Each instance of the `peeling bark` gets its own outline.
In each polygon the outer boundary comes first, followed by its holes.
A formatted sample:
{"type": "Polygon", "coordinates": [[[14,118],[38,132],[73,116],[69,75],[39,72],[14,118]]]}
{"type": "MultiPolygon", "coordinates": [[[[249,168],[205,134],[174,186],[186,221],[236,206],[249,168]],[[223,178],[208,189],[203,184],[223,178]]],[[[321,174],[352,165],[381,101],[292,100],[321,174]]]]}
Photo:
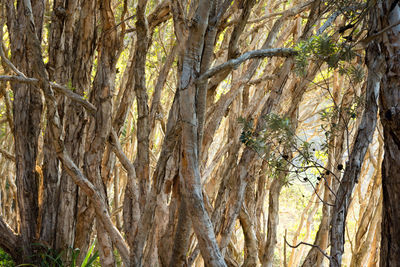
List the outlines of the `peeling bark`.
{"type": "MultiPolygon", "coordinates": [[[[399,266],[398,256],[400,252],[400,228],[397,226],[400,219],[400,213],[398,205],[400,197],[400,189],[398,181],[400,170],[399,160],[400,154],[400,129],[399,118],[400,110],[398,106],[399,100],[400,76],[400,51],[399,47],[400,41],[400,30],[398,25],[386,31],[380,40],[379,45],[380,51],[386,60],[386,64],[381,84],[380,97],[380,117],[383,128],[384,140],[384,157],[382,165],[383,210],[382,219],[382,229],[380,259],[380,266],[399,266]]],[[[372,30],[378,31],[390,25],[394,24],[400,20],[400,9],[398,1],[378,1],[378,7],[372,22],[372,30]]],[[[372,58],[380,52],[376,49],[374,50],[368,50],[372,58]]]]}

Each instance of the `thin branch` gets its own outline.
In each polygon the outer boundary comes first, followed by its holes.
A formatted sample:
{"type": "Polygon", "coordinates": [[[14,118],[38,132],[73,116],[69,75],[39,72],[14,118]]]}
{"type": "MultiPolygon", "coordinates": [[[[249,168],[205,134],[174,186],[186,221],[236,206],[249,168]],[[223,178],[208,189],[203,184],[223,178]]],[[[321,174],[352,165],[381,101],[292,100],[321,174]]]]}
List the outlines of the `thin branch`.
{"type": "MultiPolygon", "coordinates": [[[[305,3],[304,3],[287,10],[279,12],[267,14],[259,18],[258,18],[251,20],[248,21],[248,24],[261,22],[261,21],[278,16],[287,17],[293,16],[300,13],[301,12],[314,2],[315,1],[309,1],[305,3]]],[[[237,22],[237,20],[233,20],[233,21],[228,23],[228,25],[231,25],[237,22]]]]}
{"type": "Polygon", "coordinates": [[[110,135],[111,142],[109,143],[112,145],[114,152],[125,169],[128,173],[129,178],[133,180],[136,180],[136,174],[134,166],[123,151],[117,135],[117,134],[114,129],[112,129],[110,135]]]}
{"type": "MultiPolygon", "coordinates": [[[[52,82],[50,82],[51,87],[57,91],[59,93],[60,93],[74,101],[80,104],[91,114],[95,114],[96,110],[95,106],[80,95],[75,93],[71,90],[69,89],[65,86],[52,82]]],[[[34,78],[30,78],[21,73],[22,75],[17,76],[15,75],[0,75],[0,81],[19,82],[21,83],[36,84],[39,82],[38,79],[34,78]]]]}
{"type": "Polygon", "coordinates": [[[356,45],[358,44],[362,46],[364,48],[373,40],[377,38],[387,31],[399,25],[400,25],[400,21],[399,21],[395,23],[386,27],[375,34],[374,34],[363,39],[357,42],[356,45]]]}
{"type": "Polygon", "coordinates": [[[83,174],[80,170],[75,164],[66,152],[64,147],[56,147],[57,150],[62,150],[57,153],[59,157],[62,162],[63,166],[67,172],[73,179],[76,184],[81,188],[94,204],[96,213],[106,229],[110,237],[113,241],[119,252],[125,264],[129,263],[129,248],[120,232],[118,230],[114,225],[111,219],[108,209],[107,210],[103,197],[99,193],[97,189],[83,174]]]}
{"type": "Polygon", "coordinates": [[[72,100],[80,104],[85,108],[86,108],[89,113],[93,115],[94,114],[95,114],[97,109],[93,104],[88,101],[83,97],[80,95],[75,93],[71,90],[65,86],[52,82],[50,82],[51,87],[57,91],[57,92],[62,94],[66,96],[72,100]]]}
{"type": "Polygon", "coordinates": [[[317,30],[316,35],[318,36],[322,34],[330,25],[331,27],[331,25],[340,14],[340,13],[341,12],[337,11],[333,13],[319,29],[317,30]]]}
{"type": "Polygon", "coordinates": [[[6,57],[4,53],[3,48],[2,42],[1,41],[0,50],[0,55],[2,59],[6,64],[8,66],[19,76],[25,77],[26,79],[26,76],[13,65],[11,61],[6,57]]]}
{"type": "MultiPolygon", "coordinates": [[[[0,56],[5,63],[18,75],[16,76],[4,75],[0,75],[0,80],[14,82],[20,82],[25,83],[36,84],[40,81],[38,79],[26,77],[25,74],[18,70],[18,69],[5,55],[2,47],[2,43],[0,39],[0,56]]],[[[80,104],[87,109],[90,114],[94,114],[96,111],[96,107],[85,99],[85,98],[75,93],[71,90],[65,86],[52,82],[50,82],[51,87],[60,93],[66,96],[80,104]]]]}
{"type": "Polygon", "coordinates": [[[256,58],[275,57],[273,56],[282,57],[291,57],[297,55],[297,51],[291,48],[275,48],[271,49],[263,49],[246,52],[239,57],[234,59],[229,60],[217,66],[210,69],[203,74],[198,78],[196,82],[198,83],[210,78],[215,75],[223,71],[228,69],[232,69],[236,67],[240,64],[250,59],[256,58]]]}
{"type": "Polygon", "coordinates": [[[62,127],[60,124],[60,118],[58,114],[57,104],[54,95],[52,87],[49,82],[47,73],[44,64],[40,48],[40,43],[35,32],[30,0],[24,0],[25,8],[25,16],[29,19],[31,27],[26,28],[28,44],[27,45],[28,49],[32,49],[32,60],[33,72],[37,75],[39,87],[43,90],[47,106],[47,115],[48,125],[53,136],[53,147],[64,168],[74,181],[85,193],[89,198],[94,206],[97,217],[102,223],[114,245],[118,250],[125,265],[130,267],[129,248],[121,234],[112,222],[104,197],[87,177],[86,177],[73,161],[65,148],[62,136],[62,127]]]}
{"type": "Polygon", "coordinates": [[[0,81],[9,82],[18,82],[23,83],[34,84],[38,82],[38,80],[34,78],[29,78],[25,77],[23,74],[18,76],[16,75],[0,75],[0,81]]]}
{"type": "Polygon", "coordinates": [[[331,257],[329,256],[317,245],[312,244],[304,242],[303,241],[297,244],[298,245],[293,245],[289,244],[287,240],[286,241],[286,237],[284,237],[284,240],[287,245],[292,248],[296,248],[300,246],[301,245],[305,245],[310,246],[314,248],[316,248],[329,260],[331,260],[331,257]]]}

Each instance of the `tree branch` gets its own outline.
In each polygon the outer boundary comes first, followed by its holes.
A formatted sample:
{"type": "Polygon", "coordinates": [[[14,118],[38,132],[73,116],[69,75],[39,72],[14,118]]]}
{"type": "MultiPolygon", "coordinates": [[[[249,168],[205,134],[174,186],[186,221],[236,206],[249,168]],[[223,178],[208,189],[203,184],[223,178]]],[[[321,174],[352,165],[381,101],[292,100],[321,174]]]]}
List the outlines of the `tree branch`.
{"type": "Polygon", "coordinates": [[[18,246],[19,237],[10,227],[5,221],[4,221],[2,216],[0,216],[0,247],[6,251],[8,253],[14,258],[18,257],[17,253],[19,245],[18,246]]]}
{"type": "Polygon", "coordinates": [[[8,75],[0,75],[0,80],[6,82],[17,82],[30,84],[34,84],[38,82],[38,80],[34,78],[28,78],[24,76],[8,75]]]}
{"type": "Polygon", "coordinates": [[[317,245],[312,244],[304,242],[301,242],[296,245],[293,245],[289,244],[287,240],[286,239],[286,235],[284,239],[284,240],[287,245],[292,248],[296,248],[300,246],[301,245],[305,245],[310,246],[316,248],[329,260],[332,258],[329,256],[317,245]]]}
{"type": "Polygon", "coordinates": [[[123,151],[120,143],[118,139],[118,136],[114,129],[112,129],[110,135],[111,142],[109,143],[112,145],[114,152],[123,166],[127,172],[129,177],[133,180],[135,181],[137,177],[136,176],[135,168],[126,155],[123,151]]]}
{"type": "Polygon", "coordinates": [[[198,78],[196,82],[198,83],[210,78],[215,75],[225,70],[234,68],[245,61],[255,58],[274,57],[274,56],[281,57],[289,57],[297,55],[297,51],[291,48],[273,48],[271,49],[263,49],[246,52],[239,57],[234,59],[229,60],[226,62],[210,69],[203,74],[198,78]]]}
{"type": "MultiPolygon", "coordinates": [[[[83,97],[78,94],[75,93],[66,87],[62,85],[58,84],[54,82],[50,82],[51,87],[57,91],[59,93],[60,93],[74,101],[82,105],[91,115],[95,114],[96,110],[96,108],[93,104],[88,101],[83,97]]],[[[30,78],[21,73],[23,75],[0,75],[0,81],[19,82],[21,83],[36,84],[39,82],[38,79],[34,78],[30,78]]]]}
{"type": "Polygon", "coordinates": [[[91,115],[95,114],[97,109],[96,108],[93,104],[88,101],[83,97],[80,95],[73,92],[73,91],[66,87],[53,82],[50,82],[51,87],[57,91],[57,92],[62,94],[66,96],[72,100],[82,105],[91,115]]]}
{"type": "MultiPolygon", "coordinates": [[[[38,79],[26,77],[25,74],[18,70],[18,69],[5,55],[2,47],[2,43],[0,43],[0,56],[7,66],[11,68],[18,76],[12,75],[0,75],[0,81],[19,82],[32,84],[36,84],[40,81],[38,79]]],[[[52,82],[50,82],[51,87],[57,91],[57,92],[62,94],[68,97],[74,101],[82,105],[92,116],[96,111],[96,107],[85,99],[85,98],[75,93],[65,86],[52,82]]]]}
{"type": "Polygon", "coordinates": [[[6,158],[11,161],[15,162],[15,156],[10,153],[4,149],[0,148],[0,154],[1,154],[6,158]]]}

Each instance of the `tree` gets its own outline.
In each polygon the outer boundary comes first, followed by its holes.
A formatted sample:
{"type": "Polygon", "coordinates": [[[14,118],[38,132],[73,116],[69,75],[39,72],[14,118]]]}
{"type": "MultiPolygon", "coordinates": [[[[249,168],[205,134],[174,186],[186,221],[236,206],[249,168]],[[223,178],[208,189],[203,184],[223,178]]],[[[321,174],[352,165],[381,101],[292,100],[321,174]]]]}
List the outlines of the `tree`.
{"type": "MultiPolygon", "coordinates": [[[[288,188],[303,188],[309,198],[296,234],[288,231],[294,242],[289,264],[300,264],[305,247],[297,247],[305,224],[307,231],[304,241],[311,236],[311,226],[320,222],[314,218],[321,202],[323,207],[320,229],[304,264],[321,264],[329,256],[331,265],[340,264],[345,242],[346,214],[360,210],[360,218],[351,231],[357,232],[352,263],[367,261],[362,249],[368,242],[376,244],[380,210],[364,208],[365,203],[379,203],[379,180],[369,179],[370,165],[378,166],[380,157],[374,158],[377,151],[371,141],[377,119],[376,89],[380,81],[383,58],[375,56],[378,41],[385,45],[378,33],[391,24],[383,19],[384,15],[370,15],[369,35],[363,39],[365,17],[375,8],[375,4],[350,1],[302,1],[282,2],[245,0],[155,1],[5,0],[1,2],[1,57],[0,94],[0,172],[3,176],[0,181],[0,247],[10,254],[16,263],[40,263],[42,255],[50,253],[65,265],[70,264],[79,247],[78,263],[82,262],[95,238],[102,266],[115,266],[121,260],[125,266],[207,265],[212,266],[272,266],[282,248],[282,227],[288,222],[278,220],[283,196],[288,188]],[[361,205],[354,208],[353,188],[361,192],[367,185],[371,187],[369,197],[356,196],[361,205]],[[362,62],[364,44],[368,44],[366,66],[362,62]],[[332,243],[330,256],[327,251],[329,237],[332,243]],[[367,67],[368,78],[362,74],[367,67]]],[[[388,7],[381,3],[381,11],[387,13],[388,7]]],[[[386,147],[388,129],[384,124],[386,147]]],[[[387,111],[393,106],[382,103],[387,111]]],[[[382,85],[391,83],[383,77],[382,85]]],[[[387,62],[396,58],[386,55],[387,62]]],[[[387,178],[382,175],[383,187],[387,178]]],[[[280,262],[290,258],[284,255],[280,262]]]]}

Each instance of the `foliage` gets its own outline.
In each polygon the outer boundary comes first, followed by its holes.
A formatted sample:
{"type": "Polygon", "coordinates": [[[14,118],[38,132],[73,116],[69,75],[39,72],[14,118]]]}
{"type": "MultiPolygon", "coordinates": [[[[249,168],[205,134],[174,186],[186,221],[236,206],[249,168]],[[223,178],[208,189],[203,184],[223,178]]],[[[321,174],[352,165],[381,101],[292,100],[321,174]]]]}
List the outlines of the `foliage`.
{"type": "Polygon", "coordinates": [[[295,129],[289,118],[275,114],[269,114],[261,118],[265,121],[263,129],[254,130],[252,120],[247,120],[241,117],[239,120],[243,127],[240,141],[257,152],[258,155],[266,161],[273,173],[282,172],[286,172],[299,179],[300,181],[308,183],[312,182],[311,177],[318,183],[323,176],[330,173],[323,165],[324,154],[326,153],[327,146],[323,144],[318,144],[303,140],[296,134],[295,129]]]}
{"type": "Polygon", "coordinates": [[[5,251],[0,248],[0,266],[8,267],[12,267],[15,266],[15,265],[10,255],[5,252],[5,251]]]}
{"type": "MultiPolygon", "coordinates": [[[[32,256],[35,262],[41,262],[37,265],[33,264],[21,264],[16,267],[22,266],[45,267],[63,267],[68,265],[62,261],[62,256],[65,251],[58,252],[50,248],[43,244],[39,243],[35,243],[34,246],[36,249],[36,253],[32,256]]],[[[87,252],[83,261],[81,265],[77,265],[77,259],[80,252],[78,248],[74,249],[70,248],[74,251],[72,251],[70,263],[69,267],[87,267],[98,266],[96,261],[98,261],[99,256],[98,251],[94,251],[95,245],[95,241],[94,241],[87,252]]],[[[12,265],[3,265],[6,266],[14,266],[12,265]]]]}
{"type": "Polygon", "coordinates": [[[347,107],[339,106],[333,104],[321,110],[319,113],[321,120],[321,128],[324,132],[325,138],[326,140],[323,144],[324,149],[326,150],[329,144],[328,140],[333,136],[336,136],[344,131],[347,131],[348,126],[351,120],[355,120],[363,107],[364,100],[364,96],[355,96],[352,101],[347,107]]]}
{"type": "Polygon", "coordinates": [[[364,78],[364,72],[362,67],[358,63],[356,66],[349,64],[357,55],[353,50],[351,45],[346,42],[336,43],[333,40],[329,35],[325,34],[318,36],[314,36],[304,41],[298,43],[295,48],[298,53],[295,59],[295,70],[298,75],[303,76],[306,74],[310,60],[315,60],[327,63],[329,69],[339,69],[339,73],[343,75],[347,74],[354,84],[360,83],[364,78]]]}

